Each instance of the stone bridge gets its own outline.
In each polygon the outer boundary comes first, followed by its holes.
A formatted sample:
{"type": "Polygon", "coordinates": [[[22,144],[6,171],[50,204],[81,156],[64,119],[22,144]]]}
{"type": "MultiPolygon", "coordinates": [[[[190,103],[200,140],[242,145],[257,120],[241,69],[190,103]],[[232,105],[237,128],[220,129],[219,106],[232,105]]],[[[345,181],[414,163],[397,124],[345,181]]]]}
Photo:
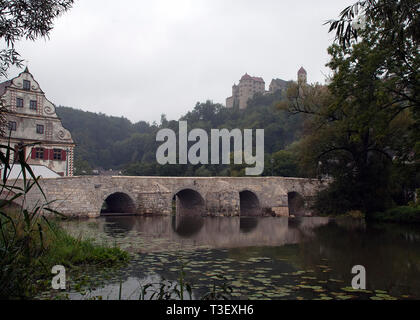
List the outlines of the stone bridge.
{"type": "MultiPolygon", "coordinates": [[[[310,205],[314,195],[324,184],[314,179],[275,177],[152,177],[130,176],[78,176],[56,178],[40,179],[40,184],[48,201],[55,201],[48,206],[68,216],[91,217],[96,217],[102,214],[120,213],[150,215],[168,215],[174,212],[178,213],[208,216],[244,216],[267,215],[275,216],[304,215],[310,215],[310,205]]],[[[25,206],[30,209],[40,204],[44,200],[39,190],[34,187],[27,196],[25,206]]]]}

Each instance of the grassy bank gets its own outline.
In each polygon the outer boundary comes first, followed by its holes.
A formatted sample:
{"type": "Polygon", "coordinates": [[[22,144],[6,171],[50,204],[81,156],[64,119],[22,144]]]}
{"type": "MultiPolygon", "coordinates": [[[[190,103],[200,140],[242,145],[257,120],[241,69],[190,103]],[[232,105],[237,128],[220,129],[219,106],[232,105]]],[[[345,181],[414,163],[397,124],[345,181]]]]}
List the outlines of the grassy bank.
{"type": "MultiPolygon", "coordinates": [[[[50,289],[53,275],[50,271],[54,265],[63,265],[66,269],[66,279],[70,278],[84,272],[88,269],[120,266],[129,261],[128,253],[116,247],[107,247],[94,244],[92,240],[72,237],[55,223],[50,221],[39,222],[42,233],[35,229],[30,233],[24,231],[24,224],[19,223],[19,216],[9,214],[15,221],[16,231],[4,228],[0,243],[0,247],[6,254],[2,256],[0,275],[0,299],[26,299],[31,298],[41,291],[50,289]]],[[[7,218],[1,216],[0,221],[4,227],[7,218]]]]}
{"type": "Polygon", "coordinates": [[[46,218],[46,213],[55,218],[63,215],[49,207],[55,199],[47,199],[39,183],[40,177],[35,176],[25,157],[25,146],[21,146],[16,150],[10,146],[10,140],[6,145],[0,145],[0,164],[2,168],[2,174],[0,178],[0,299],[24,299],[31,298],[41,291],[51,288],[52,272],[52,267],[56,265],[63,265],[66,269],[66,277],[85,272],[87,268],[94,267],[102,268],[107,267],[112,267],[129,260],[129,254],[117,248],[112,248],[96,245],[90,240],[76,239],[68,234],[56,224],[46,218]],[[27,208],[26,199],[31,189],[37,189],[41,196],[34,208],[27,208]],[[15,165],[20,171],[19,179],[9,179],[10,172],[15,165]]]}
{"type": "Polygon", "coordinates": [[[345,213],[341,214],[333,214],[319,213],[316,215],[321,216],[335,218],[344,218],[361,219],[365,219],[369,221],[380,222],[408,223],[420,223],[420,205],[412,206],[398,206],[387,210],[383,212],[378,212],[366,214],[358,210],[349,211],[345,213]]]}

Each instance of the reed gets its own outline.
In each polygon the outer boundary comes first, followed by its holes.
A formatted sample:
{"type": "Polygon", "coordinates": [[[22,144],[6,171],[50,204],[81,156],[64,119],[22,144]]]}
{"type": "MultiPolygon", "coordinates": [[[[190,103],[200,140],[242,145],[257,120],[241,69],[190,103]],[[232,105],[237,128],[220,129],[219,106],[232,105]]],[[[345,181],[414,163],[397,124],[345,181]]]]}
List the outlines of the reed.
{"type": "Polygon", "coordinates": [[[53,265],[61,264],[71,269],[83,265],[91,265],[108,266],[129,260],[128,254],[118,248],[108,248],[95,245],[89,240],[76,239],[70,236],[54,222],[57,217],[65,217],[57,211],[50,207],[54,201],[48,201],[39,183],[40,177],[35,176],[24,155],[24,148],[30,145],[23,145],[17,151],[17,157],[18,161],[14,161],[14,150],[10,145],[10,138],[7,145],[0,145],[0,159],[2,167],[2,173],[0,191],[0,299],[24,299],[33,297],[40,288],[50,284],[51,277],[51,269],[53,265]],[[31,209],[25,207],[27,195],[33,188],[38,188],[43,198],[31,209]],[[10,179],[10,173],[14,165],[19,167],[20,174],[19,179],[10,179]]]}

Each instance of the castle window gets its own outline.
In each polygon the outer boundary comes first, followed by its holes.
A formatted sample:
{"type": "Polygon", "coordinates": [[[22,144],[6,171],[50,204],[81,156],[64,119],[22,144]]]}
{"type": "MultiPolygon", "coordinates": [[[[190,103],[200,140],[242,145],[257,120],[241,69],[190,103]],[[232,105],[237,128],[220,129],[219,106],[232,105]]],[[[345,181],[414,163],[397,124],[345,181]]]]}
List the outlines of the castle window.
{"type": "Polygon", "coordinates": [[[8,125],[9,130],[14,131],[16,131],[17,125],[15,121],[10,121],[9,120],[8,125]]]}
{"type": "Polygon", "coordinates": [[[53,159],[56,160],[62,160],[62,150],[60,149],[53,149],[53,159]]]}
{"type": "Polygon", "coordinates": [[[30,109],[33,110],[37,110],[37,101],[35,100],[31,100],[30,103],[30,109]]]}
{"type": "Polygon", "coordinates": [[[23,89],[26,90],[30,90],[30,81],[26,80],[23,80],[23,89]]]}
{"type": "Polygon", "coordinates": [[[36,127],[36,132],[39,134],[43,134],[44,132],[44,125],[41,125],[37,124],[36,127]]]}
{"type": "Polygon", "coordinates": [[[22,98],[16,98],[16,107],[23,107],[24,102],[22,98]]]}

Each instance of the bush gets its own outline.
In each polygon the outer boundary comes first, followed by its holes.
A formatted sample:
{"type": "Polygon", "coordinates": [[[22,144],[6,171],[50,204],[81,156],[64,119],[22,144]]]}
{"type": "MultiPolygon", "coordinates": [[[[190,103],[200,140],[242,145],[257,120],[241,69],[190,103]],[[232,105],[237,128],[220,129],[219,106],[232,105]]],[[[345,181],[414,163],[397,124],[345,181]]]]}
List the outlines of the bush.
{"type": "Polygon", "coordinates": [[[398,222],[411,223],[415,222],[416,223],[420,223],[420,206],[415,207],[405,206],[398,206],[400,207],[395,207],[384,212],[377,212],[370,215],[369,218],[373,220],[389,222],[398,222]]]}
{"type": "Polygon", "coordinates": [[[350,210],[352,211],[348,211],[347,214],[349,216],[352,218],[357,219],[361,219],[365,218],[365,214],[359,210],[350,210]]]}

